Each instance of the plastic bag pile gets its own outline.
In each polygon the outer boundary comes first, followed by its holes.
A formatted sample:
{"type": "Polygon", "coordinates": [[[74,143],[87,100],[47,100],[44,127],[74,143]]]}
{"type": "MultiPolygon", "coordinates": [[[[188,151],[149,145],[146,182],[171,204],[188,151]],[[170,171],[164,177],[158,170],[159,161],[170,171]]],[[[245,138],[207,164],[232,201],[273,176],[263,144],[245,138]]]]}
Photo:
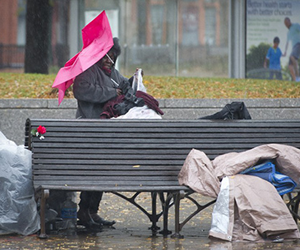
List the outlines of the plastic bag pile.
{"type": "Polygon", "coordinates": [[[32,153],[23,146],[18,146],[13,142],[6,138],[0,130],[0,234],[6,234],[15,233],[24,235],[28,235],[36,232],[40,229],[40,224],[36,203],[34,199],[34,190],[32,184],[32,176],[31,159],[32,153]]]}

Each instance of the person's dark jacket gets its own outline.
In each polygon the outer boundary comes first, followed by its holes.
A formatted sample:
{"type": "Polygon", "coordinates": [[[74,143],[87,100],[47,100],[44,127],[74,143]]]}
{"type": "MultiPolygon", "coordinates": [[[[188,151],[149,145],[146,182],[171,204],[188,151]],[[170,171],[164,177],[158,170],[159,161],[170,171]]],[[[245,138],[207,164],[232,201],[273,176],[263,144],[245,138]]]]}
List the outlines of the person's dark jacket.
{"type": "Polygon", "coordinates": [[[78,118],[99,119],[100,115],[103,111],[103,107],[107,101],[117,96],[117,86],[114,81],[119,84],[124,81],[128,81],[128,79],[121,75],[116,69],[112,68],[111,76],[109,76],[96,64],[95,64],[75,78],[73,89],[74,97],[77,99],[78,105],[76,116],[78,118]]]}

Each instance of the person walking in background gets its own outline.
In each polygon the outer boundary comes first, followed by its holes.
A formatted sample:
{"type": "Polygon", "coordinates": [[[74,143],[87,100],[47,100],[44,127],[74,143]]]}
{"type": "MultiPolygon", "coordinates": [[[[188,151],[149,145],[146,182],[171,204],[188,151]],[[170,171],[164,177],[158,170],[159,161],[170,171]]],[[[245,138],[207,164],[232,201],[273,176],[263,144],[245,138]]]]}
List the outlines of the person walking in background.
{"type": "Polygon", "coordinates": [[[285,25],[289,30],[287,34],[287,40],[285,50],[283,56],[285,56],[288,48],[289,41],[291,41],[293,46],[292,51],[289,58],[289,68],[293,81],[295,81],[300,82],[298,61],[300,54],[300,24],[291,22],[290,18],[286,17],[284,20],[285,25]]]}
{"type": "Polygon", "coordinates": [[[269,48],[264,63],[264,68],[267,68],[267,61],[269,61],[270,77],[270,79],[273,79],[275,74],[276,79],[281,80],[282,80],[281,66],[280,59],[282,55],[282,53],[279,47],[278,46],[280,42],[280,39],[277,37],[276,36],[273,40],[273,46],[269,48]]]}

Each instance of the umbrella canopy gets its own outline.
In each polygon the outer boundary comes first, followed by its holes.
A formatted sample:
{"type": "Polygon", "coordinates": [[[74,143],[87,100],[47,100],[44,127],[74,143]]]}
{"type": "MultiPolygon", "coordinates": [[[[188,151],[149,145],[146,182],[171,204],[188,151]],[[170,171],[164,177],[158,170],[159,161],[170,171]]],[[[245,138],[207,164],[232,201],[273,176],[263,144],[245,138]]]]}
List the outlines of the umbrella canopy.
{"type": "Polygon", "coordinates": [[[72,84],[76,76],[83,72],[93,65],[103,57],[110,49],[113,45],[113,41],[112,34],[109,22],[107,17],[105,11],[103,11],[94,19],[82,29],[82,34],[83,46],[82,50],[78,53],[66,63],[64,67],[60,69],[58,73],[52,86],[53,88],[57,88],[59,90],[58,99],[60,105],[64,97],[66,91],[72,84]]]}

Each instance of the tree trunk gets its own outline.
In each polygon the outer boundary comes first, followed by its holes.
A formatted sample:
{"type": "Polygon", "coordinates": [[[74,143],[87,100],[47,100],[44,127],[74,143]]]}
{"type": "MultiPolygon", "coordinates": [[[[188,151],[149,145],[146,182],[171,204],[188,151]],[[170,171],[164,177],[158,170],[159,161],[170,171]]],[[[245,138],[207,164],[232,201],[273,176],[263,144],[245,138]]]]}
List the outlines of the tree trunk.
{"type": "Polygon", "coordinates": [[[51,12],[50,7],[49,0],[27,0],[26,28],[26,36],[25,59],[25,73],[37,73],[48,74],[48,61],[50,38],[50,14],[51,12]]]}

